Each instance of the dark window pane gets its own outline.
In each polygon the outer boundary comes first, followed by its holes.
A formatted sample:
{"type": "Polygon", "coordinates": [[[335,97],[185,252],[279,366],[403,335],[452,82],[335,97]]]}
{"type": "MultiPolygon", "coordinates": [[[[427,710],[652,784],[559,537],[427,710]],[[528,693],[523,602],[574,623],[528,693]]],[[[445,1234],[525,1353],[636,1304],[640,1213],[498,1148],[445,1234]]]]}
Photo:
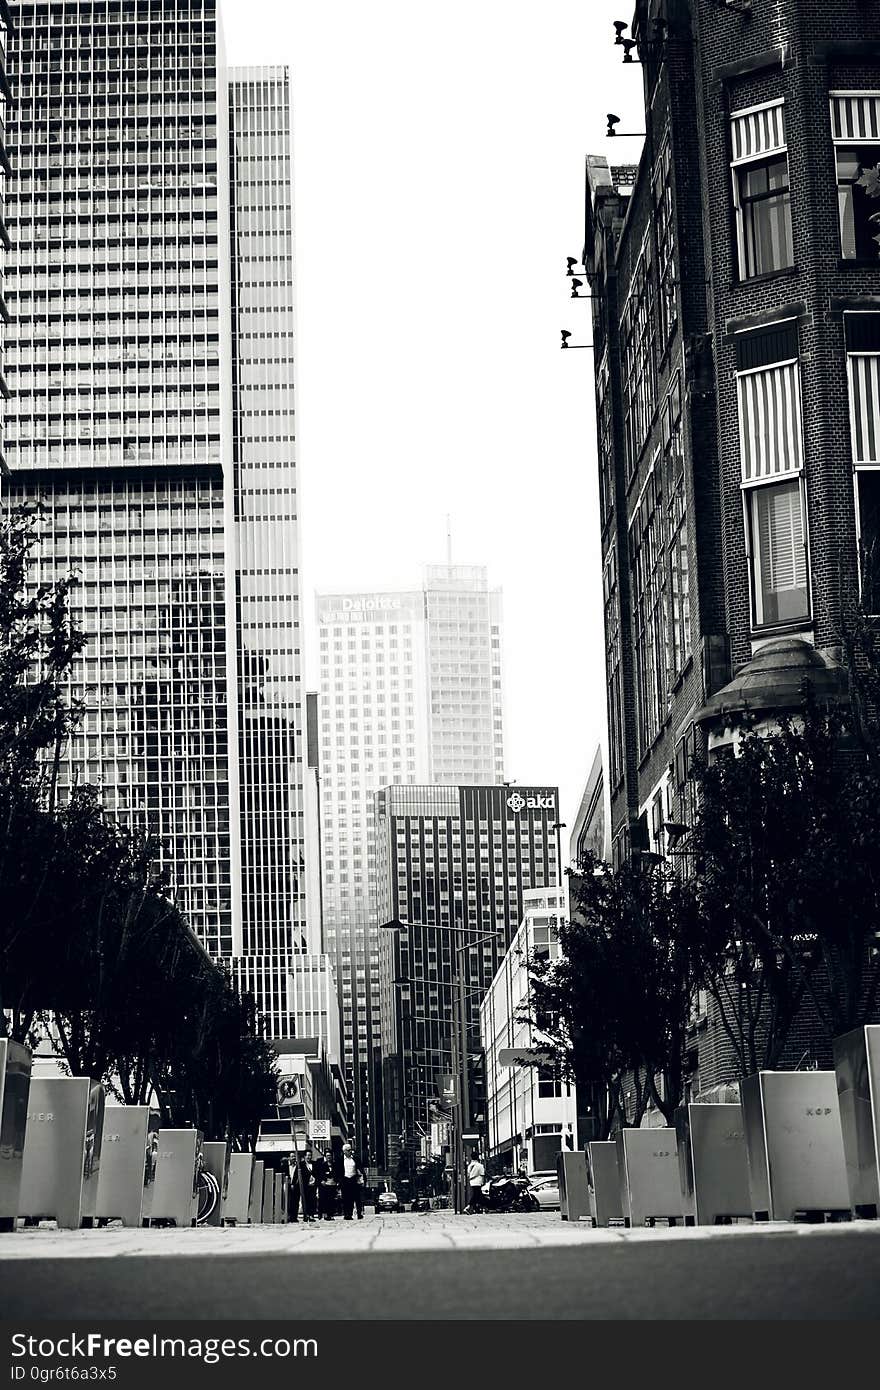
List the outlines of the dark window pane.
{"type": "Polygon", "coordinates": [[[740,260],[741,276],[746,278],[769,273],[792,264],[793,258],[788,183],[787,157],[762,164],[742,166],[738,171],[739,211],[739,228],[742,241],[740,260]]]}
{"type": "Polygon", "coordinates": [[[847,259],[854,259],[874,261],[880,260],[880,157],[880,145],[869,146],[837,147],[837,174],[842,256],[847,259]]]}
{"type": "Polygon", "coordinates": [[[860,541],[860,554],[862,574],[862,600],[865,610],[872,614],[880,614],[880,470],[860,470],[857,474],[860,541]]]}

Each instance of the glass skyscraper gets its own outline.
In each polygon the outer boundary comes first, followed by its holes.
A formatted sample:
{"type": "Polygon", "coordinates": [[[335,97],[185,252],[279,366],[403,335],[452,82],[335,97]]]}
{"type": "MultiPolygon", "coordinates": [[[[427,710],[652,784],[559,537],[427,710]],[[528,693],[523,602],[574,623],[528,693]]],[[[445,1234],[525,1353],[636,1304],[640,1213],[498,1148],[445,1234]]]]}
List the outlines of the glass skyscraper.
{"type": "Polygon", "coordinates": [[[302,767],[293,404],[293,294],[288,85],[284,69],[227,71],[215,0],[32,0],[14,5],[9,61],[16,97],[8,128],[12,163],[7,280],[10,311],[5,499],[42,505],[38,580],[77,570],[73,612],[89,639],[70,681],[85,716],[59,773],[62,794],[83,780],[100,786],[104,806],[123,823],[157,838],[181,905],[211,954],[234,959],[280,1037],[287,1029],[286,965],[303,929],[302,767]]]}
{"type": "MultiPolygon", "coordinates": [[[[440,1076],[456,1073],[456,1061],[465,1055],[478,1035],[479,1005],[522,920],[524,893],[531,889],[558,887],[560,874],[558,791],[555,787],[501,786],[392,786],[376,793],[376,903],[378,924],[397,922],[397,931],[380,931],[379,976],[386,1152],[391,1172],[401,1163],[412,1174],[423,1136],[429,1135],[440,1076]],[[459,992],[463,1015],[458,1046],[453,1039],[455,997],[459,992]]],[[[474,1116],[464,1113],[463,1122],[469,1129],[474,1116]]]]}
{"type": "Polygon", "coordinates": [[[408,591],[336,593],[318,595],[320,756],[325,948],[333,961],[338,981],[348,1086],[354,1125],[365,1161],[377,1168],[385,1152],[376,893],[375,791],[390,784],[493,784],[503,780],[503,742],[501,592],[490,588],[485,567],[449,565],[427,566],[421,587],[408,591]]]}

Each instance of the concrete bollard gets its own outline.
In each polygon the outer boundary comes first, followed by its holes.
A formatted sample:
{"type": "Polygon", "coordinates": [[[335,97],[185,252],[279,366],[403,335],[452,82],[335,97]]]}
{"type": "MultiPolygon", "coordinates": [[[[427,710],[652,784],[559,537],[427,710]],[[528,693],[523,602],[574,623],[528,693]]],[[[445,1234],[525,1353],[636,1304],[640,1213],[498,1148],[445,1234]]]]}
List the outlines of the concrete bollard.
{"type": "Polygon", "coordinates": [[[29,1049],[4,1037],[0,1042],[0,1232],[13,1230],[18,1214],[23,1165],[23,1156],[27,1126],[28,1104],[32,1061],[29,1049]]]}
{"type": "Polygon", "coordinates": [[[140,1227],[143,1217],[145,1182],[145,1161],[148,1139],[149,1106],[110,1105],[105,1108],[103,1143],[95,1215],[98,1220],[120,1219],[125,1226],[140,1227]]]}
{"type": "Polygon", "coordinates": [[[73,1229],[91,1223],[95,1215],[101,1159],[104,1113],[104,1087],[85,1077],[32,1077],[29,1092],[27,1129],[23,1154],[19,1209],[26,1220],[55,1219],[59,1227],[73,1229]]]}
{"type": "Polygon", "coordinates": [[[748,1155],[750,1201],[755,1220],[794,1220],[796,1216],[849,1212],[850,1204],[835,1075],[834,1071],[777,1072],[765,1071],[744,1079],[741,1087],[743,1116],[748,1155]]]}

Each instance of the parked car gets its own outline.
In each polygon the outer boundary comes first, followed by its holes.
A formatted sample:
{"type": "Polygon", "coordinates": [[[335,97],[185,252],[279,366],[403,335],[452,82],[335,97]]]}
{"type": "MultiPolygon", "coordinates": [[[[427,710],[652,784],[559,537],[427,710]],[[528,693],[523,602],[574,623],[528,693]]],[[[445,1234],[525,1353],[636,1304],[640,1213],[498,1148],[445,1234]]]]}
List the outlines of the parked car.
{"type": "Polygon", "coordinates": [[[532,1174],[529,1179],[531,1192],[542,1210],[560,1210],[560,1197],[558,1179],[555,1174],[532,1174]]]}
{"type": "Polygon", "coordinates": [[[390,1191],[386,1191],[379,1194],[376,1203],[376,1213],[398,1213],[402,1211],[402,1206],[396,1192],[390,1191]]]}

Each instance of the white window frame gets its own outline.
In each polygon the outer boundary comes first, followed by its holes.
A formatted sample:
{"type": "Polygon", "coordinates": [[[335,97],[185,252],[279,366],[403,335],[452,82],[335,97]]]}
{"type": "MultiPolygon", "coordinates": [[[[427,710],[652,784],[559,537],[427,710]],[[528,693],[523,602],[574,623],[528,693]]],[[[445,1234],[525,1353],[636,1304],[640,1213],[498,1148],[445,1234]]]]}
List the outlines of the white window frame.
{"type": "MultiPolygon", "coordinates": [[[[864,589],[861,559],[862,549],[862,524],[859,491],[859,473],[880,472],[880,424],[877,425],[877,459],[861,459],[856,457],[857,439],[855,412],[855,394],[853,387],[852,359],[857,358],[877,358],[880,365],[880,351],[858,351],[846,352],[847,381],[853,475],[854,512],[857,550],[857,569],[859,596],[862,600],[864,589]]],[[[858,311],[847,311],[846,317],[862,312],[876,315],[877,309],[858,311]]]]}
{"type": "MultiPolygon", "coordinates": [[[[741,480],[741,491],[744,539],[749,575],[751,625],[754,631],[764,631],[797,623],[811,623],[813,608],[810,560],[811,556],[804,453],[801,376],[799,368],[799,356],[786,358],[754,368],[748,368],[736,371],[741,480]],[[800,618],[767,623],[761,615],[760,557],[758,547],[753,544],[753,506],[752,495],[757,489],[791,482],[798,481],[803,524],[803,541],[806,581],[807,612],[800,618]],[[747,479],[741,476],[745,461],[743,446],[739,383],[742,378],[795,364],[798,393],[797,408],[798,446],[798,465],[775,473],[747,479]]],[[[778,326],[790,321],[790,319],[779,319],[778,326]]],[[[769,328],[777,325],[769,324],[763,326],[769,328]]]]}
{"type": "Polygon", "coordinates": [[[730,164],[736,229],[737,270],[739,282],[747,282],[758,277],[747,274],[746,263],[743,209],[740,197],[739,171],[746,166],[760,164],[784,154],[788,168],[788,150],[785,132],[785,98],[774,100],[729,112],[729,125],[731,145],[731,160],[730,164]],[[782,111],[783,142],[769,145],[758,152],[736,155],[735,150],[736,141],[735,123],[742,118],[777,109],[782,111]]]}
{"type": "Polygon", "coordinates": [[[829,120],[832,142],[834,187],[835,197],[838,202],[838,235],[841,258],[845,260],[853,259],[844,256],[843,231],[840,221],[839,200],[839,183],[837,165],[837,148],[851,146],[863,139],[880,145],[880,87],[875,89],[841,90],[829,90],[829,120]],[[878,103],[878,134],[862,137],[854,135],[838,136],[835,132],[835,100],[853,98],[871,98],[878,103]]]}

